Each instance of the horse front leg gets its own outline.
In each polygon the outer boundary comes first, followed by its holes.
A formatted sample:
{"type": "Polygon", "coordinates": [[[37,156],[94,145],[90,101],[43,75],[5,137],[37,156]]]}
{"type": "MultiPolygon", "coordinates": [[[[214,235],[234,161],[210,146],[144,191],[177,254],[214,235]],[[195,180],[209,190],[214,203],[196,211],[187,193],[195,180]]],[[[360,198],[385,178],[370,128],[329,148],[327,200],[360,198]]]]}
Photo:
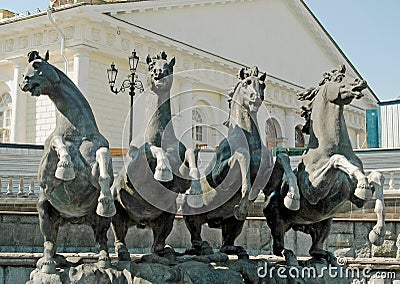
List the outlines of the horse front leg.
{"type": "Polygon", "coordinates": [[[377,246],[382,245],[384,241],[385,231],[385,215],[386,211],[385,209],[383,189],[384,180],[384,176],[380,172],[376,171],[372,171],[368,176],[368,180],[370,185],[375,191],[376,201],[374,211],[377,216],[377,224],[373,228],[369,234],[369,239],[371,243],[377,246]]]}
{"type": "Polygon", "coordinates": [[[173,180],[173,176],[170,164],[168,159],[162,148],[146,143],[145,149],[146,151],[146,155],[150,155],[156,159],[157,163],[156,168],[154,174],[154,178],[159,181],[162,182],[168,182],[173,180]]]}
{"type": "Polygon", "coordinates": [[[96,162],[98,167],[99,173],[98,182],[100,186],[101,191],[98,199],[98,203],[97,207],[96,212],[99,216],[106,217],[111,217],[115,215],[116,209],[114,203],[114,199],[112,196],[110,186],[112,180],[109,174],[109,168],[111,165],[111,153],[107,147],[100,147],[96,152],[96,162]]]}
{"type": "Polygon", "coordinates": [[[55,150],[58,156],[59,160],[55,174],[55,178],[65,181],[69,181],[75,179],[74,165],[73,164],[71,160],[71,158],[67,150],[67,148],[66,144],[64,140],[61,136],[56,136],[54,137],[53,137],[50,143],[51,147],[55,150]]]}
{"type": "MultiPolygon", "coordinates": [[[[290,165],[290,160],[288,154],[279,154],[276,158],[274,169],[275,171],[275,166],[281,169],[281,178],[287,182],[289,189],[284,199],[283,198],[283,202],[286,208],[294,211],[300,209],[300,193],[299,189],[297,185],[297,179],[295,174],[294,174],[290,165]]],[[[276,177],[273,171],[271,177],[276,178],[276,177]]]]}
{"type": "Polygon", "coordinates": [[[354,165],[347,160],[347,158],[341,155],[334,155],[331,159],[333,158],[334,162],[334,167],[339,169],[343,171],[349,175],[351,177],[357,179],[357,187],[354,193],[354,195],[362,200],[368,200],[372,198],[372,191],[369,185],[368,179],[367,178],[360,168],[354,165]]]}
{"type": "Polygon", "coordinates": [[[250,172],[250,154],[248,150],[244,148],[238,148],[234,153],[228,160],[228,165],[232,170],[236,163],[239,165],[241,176],[241,183],[242,181],[241,189],[242,197],[238,205],[235,206],[234,211],[234,215],[236,219],[241,221],[244,220],[247,216],[249,205],[249,197],[251,189],[250,172]]]}
{"type": "Polygon", "coordinates": [[[197,166],[198,153],[198,149],[189,148],[185,152],[185,160],[181,165],[179,169],[180,174],[186,179],[191,180],[191,186],[188,192],[186,197],[186,201],[189,206],[193,208],[202,208],[203,204],[202,190],[200,182],[200,173],[197,166]]]}

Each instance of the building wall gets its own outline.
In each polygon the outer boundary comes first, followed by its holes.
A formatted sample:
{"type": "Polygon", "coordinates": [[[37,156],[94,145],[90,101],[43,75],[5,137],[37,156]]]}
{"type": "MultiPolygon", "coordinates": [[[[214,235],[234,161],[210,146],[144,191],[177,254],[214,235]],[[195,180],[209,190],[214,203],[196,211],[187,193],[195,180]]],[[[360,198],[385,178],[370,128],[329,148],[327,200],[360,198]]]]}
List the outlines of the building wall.
{"type": "MultiPolygon", "coordinates": [[[[266,2],[262,1],[246,2],[246,13],[253,12],[258,16],[260,11],[256,12],[254,6],[269,8],[262,12],[270,17],[263,18],[263,25],[272,28],[268,23],[278,16],[285,20],[285,25],[278,25],[272,30],[266,29],[257,40],[258,43],[251,52],[242,52],[253,32],[257,29],[249,22],[249,32],[234,45],[225,46],[221,58],[181,44],[169,39],[160,38],[156,40],[143,30],[139,32],[132,26],[116,27],[120,22],[91,8],[102,9],[109,5],[85,6],[55,13],[58,23],[66,38],[65,54],[68,59],[68,76],[79,86],[91,105],[101,132],[109,139],[111,147],[118,148],[127,146],[129,118],[129,96],[124,92],[117,96],[111,93],[109,89],[106,71],[111,62],[115,62],[119,71],[117,82],[118,87],[129,72],[127,60],[131,50],[135,47],[141,59],[138,69],[139,77],[146,87],[147,66],[145,60],[147,54],[153,55],[164,49],[170,58],[176,56],[175,76],[172,94],[179,94],[172,104],[175,128],[178,137],[182,136],[187,146],[193,144],[190,137],[191,119],[190,112],[182,112],[186,108],[201,107],[212,129],[208,129],[209,147],[215,147],[227,133],[227,129],[221,124],[227,119],[228,108],[226,95],[237,80],[236,75],[241,65],[228,60],[231,54],[236,54],[234,58],[246,65],[258,65],[261,70],[274,75],[267,79],[264,107],[259,113],[258,120],[262,137],[265,142],[265,121],[269,118],[273,118],[277,125],[278,147],[294,147],[294,126],[304,123],[299,113],[301,104],[297,101],[296,92],[303,88],[284,80],[296,79],[295,82],[306,83],[308,79],[314,87],[322,72],[332,69],[330,50],[319,45],[302,23],[297,23],[299,17],[294,12],[292,6],[274,0],[266,2]],[[297,43],[303,45],[302,52],[311,52],[306,54],[294,52],[286,34],[287,30],[303,39],[297,43]],[[318,69],[318,78],[314,80],[311,73],[295,70],[294,65],[298,66],[305,57],[309,61],[307,67],[318,69]],[[282,80],[274,77],[284,71],[282,80]],[[187,92],[186,96],[178,96],[182,92],[187,92]],[[98,21],[95,17],[102,17],[103,21],[98,21]],[[269,37],[276,37],[276,41],[271,41],[269,37]],[[279,50],[274,51],[275,46],[280,46],[279,50]],[[307,80],[299,78],[308,75],[307,80]],[[259,45],[265,49],[259,50],[259,45]]],[[[64,71],[64,62],[60,52],[60,36],[50,24],[45,14],[41,16],[0,26],[0,35],[4,36],[4,41],[0,45],[0,82],[10,90],[13,97],[22,92],[15,88],[26,64],[26,52],[37,49],[42,52],[49,49],[51,63],[64,71]],[[26,26],[32,26],[36,30],[32,33],[26,30],[26,26]]],[[[144,21],[144,15],[148,16],[148,21],[154,16],[161,22],[165,22],[165,27],[172,33],[190,34],[191,45],[198,40],[217,46],[223,46],[238,37],[230,37],[227,31],[217,24],[221,17],[214,11],[222,11],[219,4],[214,6],[195,7],[199,14],[195,13],[185,29],[170,30],[173,21],[167,21],[166,11],[145,10],[145,13],[125,14],[126,20],[144,21]],[[215,43],[192,27],[203,13],[209,15],[209,23],[213,24],[215,29],[208,32],[209,36],[221,36],[215,43]]],[[[26,102],[15,106],[14,112],[20,114],[21,109],[26,109],[26,119],[16,115],[19,121],[14,123],[14,130],[22,133],[10,142],[42,144],[55,126],[54,105],[45,97],[38,98],[26,97],[26,102]],[[27,123],[25,127],[21,119],[27,123]]],[[[373,100],[367,97],[346,108],[346,117],[353,146],[357,146],[357,135],[364,132],[364,109],[376,107],[373,100]]],[[[138,133],[143,127],[144,107],[139,98],[145,96],[137,94],[138,103],[134,109],[134,134],[138,133]]],[[[231,13],[233,24],[232,29],[239,28],[237,19],[242,11],[237,3],[227,3],[223,13],[231,13]]],[[[189,7],[173,9],[175,19],[186,19],[189,7]]],[[[145,6],[146,1],[137,3],[145,6]]],[[[255,17],[258,22],[262,17],[255,17]]],[[[195,47],[202,48],[201,43],[195,47]]]]}

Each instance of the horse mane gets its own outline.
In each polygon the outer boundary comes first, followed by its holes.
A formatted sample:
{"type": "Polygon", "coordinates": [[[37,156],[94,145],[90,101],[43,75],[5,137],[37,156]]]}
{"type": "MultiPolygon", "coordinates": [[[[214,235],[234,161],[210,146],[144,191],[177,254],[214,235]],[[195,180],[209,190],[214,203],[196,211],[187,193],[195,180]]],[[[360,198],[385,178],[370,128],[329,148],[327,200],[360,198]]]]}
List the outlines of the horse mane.
{"type": "Polygon", "coordinates": [[[346,70],[345,65],[341,65],[338,69],[335,69],[330,72],[323,73],[323,79],[319,82],[318,87],[313,88],[309,88],[297,94],[299,101],[311,101],[306,105],[301,107],[301,117],[304,117],[306,121],[302,128],[302,132],[306,134],[310,134],[311,120],[311,114],[314,100],[317,95],[325,84],[332,81],[336,75],[340,73],[344,74],[346,70]]]}

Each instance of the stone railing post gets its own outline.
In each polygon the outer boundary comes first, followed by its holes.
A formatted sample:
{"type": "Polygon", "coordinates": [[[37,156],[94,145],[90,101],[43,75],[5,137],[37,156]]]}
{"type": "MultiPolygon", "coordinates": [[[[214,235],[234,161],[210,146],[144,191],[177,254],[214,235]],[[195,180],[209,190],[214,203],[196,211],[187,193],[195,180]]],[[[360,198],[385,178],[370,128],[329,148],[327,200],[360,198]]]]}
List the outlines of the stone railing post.
{"type": "Polygon", "coordinates": [[[10,196],[13,195],[13,176],[9,176],[8,179],[7,191],[6,195],[10,196]]]}
{"type": "Polygon", "coordinates": [[[20,177],[20,181],[19,183],[17,196],[23,196],[24,194],[24,176],[20,176],[19,179],[20,177]]]}
{"type": "Polygon", "coordinates": [[[396,172],[392,171],[390,173],[389,185],[389,190],[395,190],[395,184],[394,179],[395,173],[396,172]]]}
{"type": "Polygon", "coordinates": [[[34,194],[35,186],[35,179],[36,178],[32,177],[31,176],[30,181],[28,196],[31,197],[35,197],[35,192],[34,194]]]}

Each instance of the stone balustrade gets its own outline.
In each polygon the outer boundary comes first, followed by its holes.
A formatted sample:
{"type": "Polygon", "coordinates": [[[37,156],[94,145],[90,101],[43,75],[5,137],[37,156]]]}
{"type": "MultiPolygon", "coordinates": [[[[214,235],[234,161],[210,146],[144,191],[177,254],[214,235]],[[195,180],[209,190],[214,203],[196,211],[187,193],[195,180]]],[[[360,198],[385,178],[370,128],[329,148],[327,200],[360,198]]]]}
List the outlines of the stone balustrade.
{"type": "Polygon", "coordinates": [[[20,175],[16,176],[8,175],[0,175],[0,196],[3,197],[33,197],[31,198],[37,197],[39,190],[39,185],[36,176],[32,176],[20,175]]]}

